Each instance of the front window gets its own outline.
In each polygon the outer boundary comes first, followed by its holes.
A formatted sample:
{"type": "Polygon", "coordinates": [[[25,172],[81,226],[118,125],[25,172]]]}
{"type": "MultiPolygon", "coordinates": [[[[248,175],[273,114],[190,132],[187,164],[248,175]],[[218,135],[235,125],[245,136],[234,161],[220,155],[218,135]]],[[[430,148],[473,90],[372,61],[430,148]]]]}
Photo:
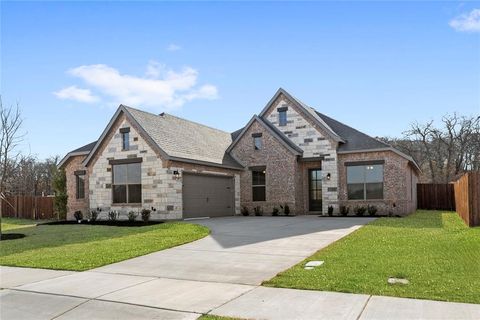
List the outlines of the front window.
{"type": "Polygon", "coordinates": [[[113,203],[141,203],[141,163],[128,163],[126,164],[119,164],[113,165],[113,183],[112,187],[113,191],[113,203]]]}
{"type": "Polygon", "coordinates": [[[254,137],[254,149],[257,150],[261,150],[262,148],[262,137],[260,136],[256,137],[254,137]]]}
{"type": "Polygon", "coordinates": [[[83,175],[76,175],[76,199],[84,199],[85,197],[85,176],[83,175]]]}
{"type": "Polygon", "coordinates": [[[383,164],[368,164],[366,165],[355,165],[347,166],[347,184],[348,200],[364,200],[383,199],[383,164]]]}
{"type": "Polygon", "coordinates": [[[279,125],[281,126],[285,126],[287,123],[287,114],[286,110],[281,110],[283,111],[279,111],[279,125]]]}
{"type": "Polygon", "coordinates": [[[121,133],[122,137],[122,150],[129,150],[129,132],[125,132],[121,133]]]}
{"type": "Polygon", "coordinates": [[[265,169],[254,169],[256,170],[252,170],[252,200],[255,201],[264,201],[266,200],[265,169]]]}

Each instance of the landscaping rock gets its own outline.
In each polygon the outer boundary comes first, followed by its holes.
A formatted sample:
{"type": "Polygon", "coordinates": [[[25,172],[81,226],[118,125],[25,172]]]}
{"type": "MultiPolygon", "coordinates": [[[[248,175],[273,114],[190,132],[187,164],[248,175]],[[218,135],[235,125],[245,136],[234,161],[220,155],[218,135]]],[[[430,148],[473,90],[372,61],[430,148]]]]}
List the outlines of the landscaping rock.
{"type": "Polygon", "coordinates": [[[307,270],[311,270],[318,266],[320,266],[325,262],[323,261],[310,261],[306,263],[304,269],[307,270]]]}
{"type": "Polygon", "coordinates": [[[387,282],[390,284],[401,284],[405,285],[410,283],[409,282],[407,279],[404,279],[391,277],[389,278],[388,278],[387,282]]]}

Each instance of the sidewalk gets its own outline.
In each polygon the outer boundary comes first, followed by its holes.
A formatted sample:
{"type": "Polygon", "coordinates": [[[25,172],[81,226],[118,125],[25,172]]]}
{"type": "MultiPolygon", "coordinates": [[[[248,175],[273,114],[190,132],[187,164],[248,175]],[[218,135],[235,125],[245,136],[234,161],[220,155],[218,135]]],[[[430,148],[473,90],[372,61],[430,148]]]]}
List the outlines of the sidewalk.
{"type": "Polygon", "coordinates": [[[151,319],[196,319],[203,313],[247,319],[326,319],[330,320],[357,319],[363,320],[384,319],[402,320],[407,319],[463,319],[467,320],[480,319],[480,304],[469,304],[410,299],[330,292],[286,289],[224,283],[114,274],[106,274],[91,271],[78,273],[48,270],[23,268],[0,267],[0,312],[1,319],[151,319]]]}

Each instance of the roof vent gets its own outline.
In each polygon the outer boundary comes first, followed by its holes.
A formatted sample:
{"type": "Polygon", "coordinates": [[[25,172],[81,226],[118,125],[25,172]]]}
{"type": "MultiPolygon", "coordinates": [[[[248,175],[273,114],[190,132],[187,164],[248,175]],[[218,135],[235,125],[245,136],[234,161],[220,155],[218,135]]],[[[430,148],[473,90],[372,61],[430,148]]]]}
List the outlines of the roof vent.
{"type": "Polygon", "coordinates": [[[158,115],[163,117],[165,114],[165,112],[163,112],[158,115]]]}

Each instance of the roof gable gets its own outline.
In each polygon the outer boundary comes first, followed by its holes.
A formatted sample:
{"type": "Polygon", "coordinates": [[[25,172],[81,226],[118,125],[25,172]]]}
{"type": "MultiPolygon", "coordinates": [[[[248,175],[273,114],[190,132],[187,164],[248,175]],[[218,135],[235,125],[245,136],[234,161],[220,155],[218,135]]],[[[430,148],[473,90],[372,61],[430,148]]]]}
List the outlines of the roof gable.
{"type": "Polygon", "coordinates": [[[298,99],[291,95],[285,90],[283,88],[279,88],[275,94],[270,100],[260,113],[258,117],[264,118],[267,112],[276,100],[282,95],[283,95],[293,104],[297,107],[301,114],[315,123],[320,127],[323,128],[327,135],[332,139],[337,142],[343,142],[342,136],[340,136],[321,119],[310,107],[302,102],[298,99]]]}
{"type": "Polygon", "coordinates": [[[163,113],[158,115],[136,109],[122,105],[117,110],[84,163],[88,165],[101,143],[105,138],[112,127],[116,120],[121,114],[125,114],[128,121],[135,126],[144,139],[166,160],[171,160],[189,162],[196,162],[207,165],[212,165],[237,169],[242,168],[236,161],[225,152],[232,141],[231,134],[220,130],[215,129],[167,114],[163,113]]]}
{"type": "Polygon", "coordinates": [[[274,126],[269,123],[269,122],[264,120],[258,116],[254,115],[243,129],[239,129],[241,130],[240,134],[238,129],[235,133],[235,139],[227,149],[227,153],[230,153],[238,142],[239,142],[246,133],[253,123],[257,122],[260,124],[273,136],[283,145],[291,152],[296,155],[302,155],[303,150],[296,145],[274,126]]]}

